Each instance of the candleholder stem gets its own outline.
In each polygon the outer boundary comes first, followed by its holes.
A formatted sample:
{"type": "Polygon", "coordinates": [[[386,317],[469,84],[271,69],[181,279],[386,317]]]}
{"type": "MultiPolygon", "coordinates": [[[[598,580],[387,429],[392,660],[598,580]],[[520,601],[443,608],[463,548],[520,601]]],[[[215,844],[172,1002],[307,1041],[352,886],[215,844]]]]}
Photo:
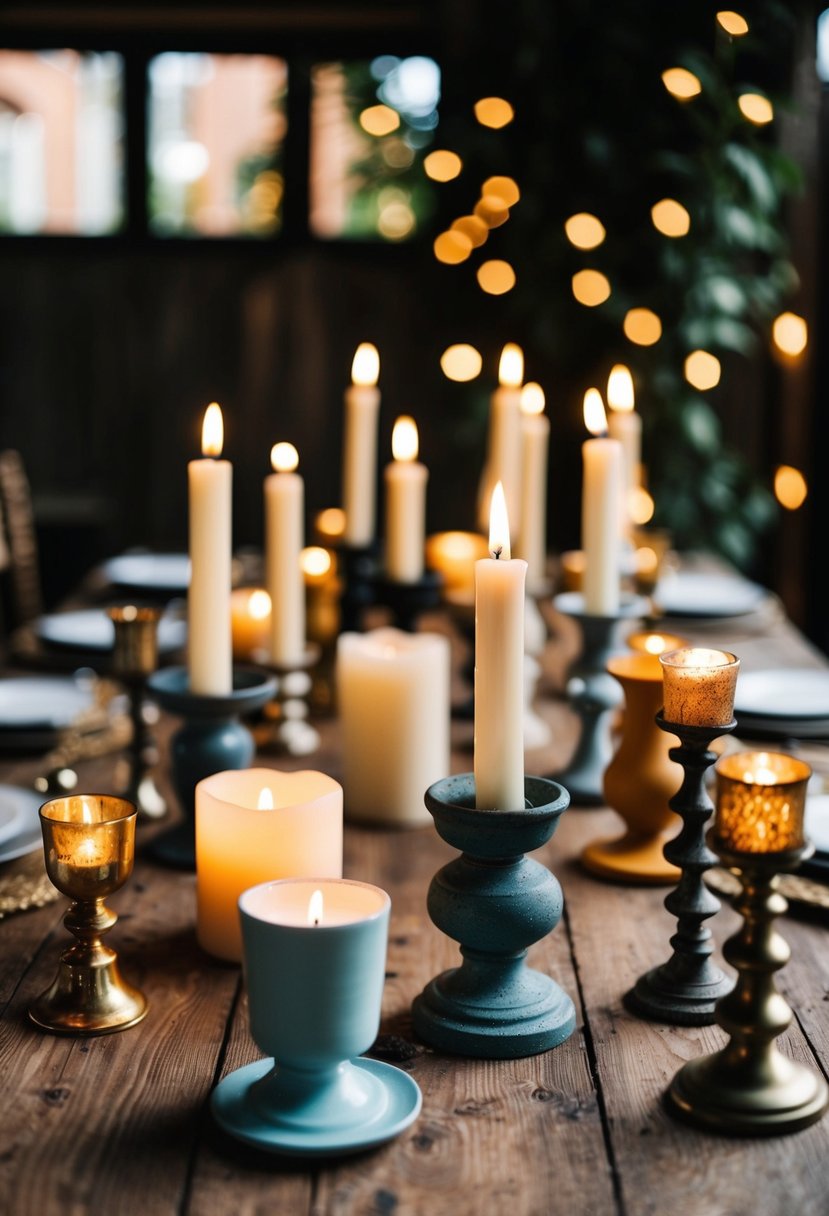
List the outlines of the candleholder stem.
{"type": "Polygon", "coordinates": [[[678,835],[664,846],[664,858],[681,870],[679,882],[663,901],[666,909],[677,918],[677,930],[670,940],[674,952],[668,961],[643,975],[626,997],[627,1008],[639,1016],[681,1025],[707,1025],[713,1023],[716,1002],[732,990],[733,982],[710,960],[713,952],[712,935],[704,923],[719,910],[720,902],[703,883],[703,874],[718,860],[705,843],[705,827],[714,809],[704,785],[705,773],[718,757],[709,748],[713,739],[732,732],[737,722],[715,727],[690,726],[667,722],[661,711],[656,716],[658,727],[679,737],[680,744],[668,753],[683,769],[682,785],[668,805],[682,818],[682,827],[678,835]]]}
{"type": "Polygon", "coordinates": [[[276,691],[273,699],[264,706],[261,724],[255,727],[253,733],[258,748],[278,755],[303,756],[313,754],[320,745],[320,734],[309,720],[309,704],[313,683],[311,671],[319,661],[321,652],[319,645],[310,644],[298,659],[291,663],[280,664],[263,657],[260,665],[274,677],[276,691]]]}
{"type": "Polygon", "coordinates": [[[363,626],[363,613],[373,603],[375,569],[374,550],[372,546],[355,547],[344,544],[338,548],[338,564],[342,580],[342,588],[340,604],[340,629],[344,632],[362,631],[363,626]]]}
{"type": "Polygon", "coordinates": [[[161,819],[167,812],[167,804],[157,787],[151,770],[157,764],[159,756],[158,748],[147,717],[148,708],[144,699],[144,678],[125,680],[129,697],[132,732],[128,759],[129,775],[124,797],[135,803],[140,817],[151,820],[161,819]]]}
{"type": "Polygon", "coordinates": [[[763,1135],[799,1131],[820,1119],[829,1105],[829,1089],[821,1075],[779,1053],[774,1042],[792,1020],[792,1011],[776,987],[774,975],[789,960],[790,948],[774,927],[775,918],[785,912],[787,903],[777,890],[778,872],[794,869],[814,851],[810,845],[780,853],[758,854],[735,853],[722,848],[713,829],[707,838],[726,866],[738,872],[742,888],[733,905],[744,919],[739,931],[725,943],[723,955],[737,970],[737,985],[717,1004],[716,1021],[730,1038],[723,1050],[688,1063],[678,1073],[665,1096],[668,1109],[680,1118],[713,1131],[746,1135],[763,1135]]]}
{"type": "Polygon", "coordinates": [[[463,851],[433,878],[426,903],[433,923],[461,946],[462,965],[435,977],[413,1003],[413,1028],[423,1040],[443,1051],[480,1058],[507,1059],[537,1054],[563,1042],[575,1030],[574,1004],[552,978],[525,966],[526,948],[556,927],[562,912],[562,892],[556,879],[541,863],[522,855],[547,843],[569,801],[566,789],[542,778],[525,778],[526,809],[513,812],[476,809],[473,774],[439,780],[426,793],[425,800],[441,838],[463,851]]]}
{"type": "Polygon", "coordinates": [[[397,582],[385,576],[379,577],[375,580],[376,596],[377,602],[390,609],[396,627],[407,632],[414,632],[419,618],[424,612],[434,610],[439,604],[443,579],[437,571],[425,570],[420,579],[411,583],[397,582]]]}

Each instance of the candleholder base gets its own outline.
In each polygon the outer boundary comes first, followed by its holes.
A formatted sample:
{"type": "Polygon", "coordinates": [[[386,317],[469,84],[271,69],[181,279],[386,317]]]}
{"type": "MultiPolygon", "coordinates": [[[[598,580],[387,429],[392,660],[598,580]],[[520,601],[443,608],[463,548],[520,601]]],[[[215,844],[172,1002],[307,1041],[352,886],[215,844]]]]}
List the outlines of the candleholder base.
{"type": "Polygon", "coordinates": [[[551,779],[563,783],[569,792],[572,806],[600,806],[604,804],[603,785],[604,773],[612,758],[611,724],[614,711],[623,703],[623,693],[618,683],[606,670],[607,661],[622,648],[620,636],[622,625],[643,616],[647,610],[647,601],[638,597],[622,601],[616,614],[605,616],[592,615],[586,612],[584,598],[580,592],[566,592],[554,597],[553,606],[579,623],[583,638],[582,653],[568,672],[567,691],[569,702],[581,721],[579,741],[571,761],[564,771],[553,775],[551,779]]]}
{"type": "Polygon", "coordinates": [[[262,715],[264,721],[254,727],[253,734],[257,747],[275,755],[306,756],[315,752],[320,746],[320,734],[309,720],[309,705],[313,684],[311,671],[320,660],[321,648],[310,643],[301,657],[289,664],[280,664],[272,661],[268,656],[255,654],[253,659],[274,677],[276,688],[274,698],[265,705],[262,715]]]}
{"type": "Polygon", "coordinates": [[[345,632],[361,631],[363,614],[374,602],[376,570],[375,546],[357,547],[341,544],[337,549],[338,569],[341,576],[342,586],[340,602],[340,631],[345,632]]]}
{"type": "Polygon", "coordinates": [[[379,575],[375,581],[375,601],[390,609],[393,617],[393,622],[398,628],[407,632],[415,632],[418,619],[423,613],[434,610],[440,603],[443,578],[438,572],[426,569],[417,581],[409,583],[397,582],[385,575],[379,575]]]}
{"type": "Polygon", "coordinates": [[[659,886],[674,885],[680,877],[680,870],[665,859],[664,848],[669,835],[645,836],[628,831],[620,838],[596,841],[586,847],[581,856],[582,863],[589,872],[597,876],[622,883],[659,886]]]}
{"type": "Polygon", "coordinates": [[[170,745],[174,786],[185,817],[183,822],[154,840],[151,847],[153,855],[165,864],[184,869],[195,869],[195,786],[200,780],[217,772],[249,767],[255,752],[254,739],[249,729],[239,721],[239,716],[261,708],[274,696],[276,679],[253,669],[233,668],[233,691],[225,695],[204,695],[190,692],[187,668],[175,667],[155,672],[148,682],[148,691],[163,709],[184,719],[184,723],[174,735],[170,745]]]}
{"type": "Polygon", "coordinates": [[[418,1116],[423,1098],[415,1081],[403,1071],[381,1061],[359,1058],[343,1062],[328,1073],[299,1074],[265,1059],[239,1069],[225,1077],[214,1090],[210,1105],[217,1123],[234,1137],[266,1151],[294,1156],[320,1156],[348,1154],[372,1148],[396,1137],[418,1116]]]}
{"type": "Polygon", "coordinates": [[[625,998],[626,1007],[636,1015],[649,1019],[682,1025],[707,1025],[713,1023],[716,1003],[733,989],[734,982],[710,961],[713,950],[710,930],[703,923],[719,910],[720,903],[704,884],[702,875],[718,860],[705,843],[704,829],[714,808],[704,786],[705,772],[718,757],[709,748],[712,740],[735,730],[736,721],[717,727],[689,726],[668,722],[661,711],[656,716],[658,727],[679,737],[680,746],[670,749],[669,757],[681,765],[684,775],[682,785],[668,805],[682,818],[682,827],[678,835],[664,846],[664,858],[681,870],[679,882],[664,900],[665,908],[677,918],[677,930],[670,942],[674,952],[669,961],[645,973],[625,998]]]}
{"type": "Polygon", "coordinates": [[[425,800],[441,838],[462,851],[460,856],[441,869],[432,880],[427,901],[430,918],[443,932],[461,944],[462,965],[434,978],[413,1003],[413,1026],[419,1037],[440,1050],[479,1058],[508,1059],[536,1054],[558,1045],[571,1035],[576,1025],[574,1004],[553,979],[525,965],[526,948],[552,930],[560,919],[563,903],[559,882],[543,865],[522,855],[547,843],[569,801],[567,790],[543,778],[525,778],[526,809],[514,812],[476,809],[473,774],[466,774],[438,781],[426,791],[425,800]]]}
{"type": "Polygon", "coordinates": [[[722,847],[713,829],[707,839],[727,867],[738,872],[743,888],[734,905],[744,918],[740,930],[725,943],[724,956],[739,972],[734,992],[724,997],[717,1006],[716,1021],[731,1037],[723,1050],[686,1064],[677,1074],[665,1096],[668,1111],[684,1121],[718,1133],[755,1136],[796,1132],[818,1121],[829,1107],[829,1088],[821,1075],[780,1053],[773,1042],[791,1022],[792,1011],[774,985],[774,974],[789,959],[789,947],[773,928],[773,920],[787,909],[787,902],[776,889],[778,872],[795,869],[813,850],[810,845],[777,853],[759,854],[736,853],[722,847]]]}

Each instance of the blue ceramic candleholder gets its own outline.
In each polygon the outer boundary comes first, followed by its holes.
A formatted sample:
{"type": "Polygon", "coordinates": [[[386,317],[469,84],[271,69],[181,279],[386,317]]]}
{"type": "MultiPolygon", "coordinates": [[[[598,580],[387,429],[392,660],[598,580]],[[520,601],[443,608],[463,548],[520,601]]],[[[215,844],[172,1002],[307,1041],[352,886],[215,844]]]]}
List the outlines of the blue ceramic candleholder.
{"type": "Polygon", "coordinates": [[[255,753],[254,739],[248,728],[239,721],[240,716],[260,708],[272,698],[277,687],[274,678],[252,669],[233,668],[233,690],[225,695],[204,695],[190,691],[188,670],[183,667],[172,667],[154,673],[147,682],[148,692],[163,709],[184,719],[183,724],[173,736],[170,744],[173,782],[185,817],[182,823],[156,838],[150,847],[158,860],[178,868],[195,869],[195,786],[204,778],[222,770],[248,768],[255,753]]]}
{"type": "Polygon", "coordinates": [[[560,884],[544,865],[522,855],[548,842],[569,802],[568,792],[552,780],[525,777],[526,810],[514,811],[476,809],[473,773],[443,779],[427,789],[425,800],[441,838],[463,852],[434,876],[427,898],[428,913],[436,926],[461,945],[462,965],[434,978],[413,1003],[413,1026],[420,1038],[442,1051],[479,1058],[508,1059],[537,1054],[564,1042],[576,1027],[574,1004],[553,979],[525,965],[527,948],[550,932],[560,920],[563,904],[560,884]]]}
{"type": "Polygon", "coordinates": [[[421,1106],[421,1092],[412,1077],[388,1064],[356,1057],[370,1047],[379,1030],[390,906],[388,894],[370,884],[328,879],[291,879],[261,884],[243,893],[239,901],[252,1036],[269,1057],[237,1070],[222,1080],[213,1093],[211,1107],[218,1123],[233,1136],[268,1151],[293,1155],[329,1155],[354,1152],[380,1144],[398,1134],[416,1118],[421,1106]]]}
{"type": "Polygon", "coordinates": [[[375,582],[376,594],[376,601],[390,609],[395,627],[408,632],[414,632],[418,619],[423,613],[436,609],[440,603],[443,578],[438,572],[426,569],[419,580],[409,583],[395,581],[385,576],[378,577],[375,582]]]}
{"type": "Polygon", "coordinates": [[[582,651],[568,673],[567,693],[570,704],[580,719],[581,729],[578,743],[572,759],[564,772],[553,774],[553,778],[566,786],[573,806],[604,806],[603,779],[604,773],[613,756],[611,725],[614,711],[621,706],[623,699],[622,687],[606,670],[607,661],[624,648],[619,637],[622,625],[644,615],[648,603],[640,597],[622,601],[617,614],[602,616],[586,613],[583,594],[576,592],[567,592],[554,597],[553,604],[556,609],[579,623],[583,639],[582,651]]]}

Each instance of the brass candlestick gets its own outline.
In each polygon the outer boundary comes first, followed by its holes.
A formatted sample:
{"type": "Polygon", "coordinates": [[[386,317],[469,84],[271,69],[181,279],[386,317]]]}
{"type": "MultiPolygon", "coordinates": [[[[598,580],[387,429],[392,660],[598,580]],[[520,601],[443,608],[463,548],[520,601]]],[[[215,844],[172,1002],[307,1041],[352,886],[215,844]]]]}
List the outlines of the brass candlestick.
{"type": "Polygon", "coordinates": [[[125,605],[108,608],[107,612],[114,625],[115,637],[112,665],[113,673],[124,683],[129,695],[132,732],[129,756],[129,776],[124,796],[136,804],[139,814],[150,819],[158,819],[166,815],[167,805],[156,785],[150,769],[158,762],[158,751],[148,718],[149,707],[145,704],[144,687],[147,678],[158,667],[158,626],[162,613],[159,608],[125,605]]]}
{"type": "Polygon", "coordinates": [[[29,1018],[42,1029],[59,1034],[102,1034],[124,1029],[142,1020],[148,1010],[145,996],[122,980],[115,952],[101,942],[101,936],[115,924],[118,916],[105,906],[104,899],[122,886],[133,869],[136,808],[132,803],[120,798],[92,794],[61,797],[45,803],[40,811],[46,867],[52,885],[73,901],[64,919],[65,926],[78,940],[62,953],[56,979],[29,1009],[29,1018]]]}

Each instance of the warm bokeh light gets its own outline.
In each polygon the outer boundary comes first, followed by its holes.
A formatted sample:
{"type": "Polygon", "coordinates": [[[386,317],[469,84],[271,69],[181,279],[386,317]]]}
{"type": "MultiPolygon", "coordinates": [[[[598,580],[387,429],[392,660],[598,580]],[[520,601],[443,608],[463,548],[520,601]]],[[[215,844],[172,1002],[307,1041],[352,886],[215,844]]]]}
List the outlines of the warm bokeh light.
{"type": "Polygon", "coordinates": [[[515,180],[507,176],[494,176],[487,179],[482,186],[481,193],[483,197],[498,197],[506,208],[510,208],[520,201],[520,190],[515,180]]]}
{"type": "Polygon", "coordinates": [[[248,615],[255,620],[265,620],[270,616],[272,607],[270,595],[264,589],[257,589],[252,591],[248,600],[247,607],[248,615]]]}
{"type": "Polygon", "coordinates": [[[545,406],[545,394],[539,383],[529,382],[522,387],[520,405],[521,412],[527,415],[539,415],[543,413],[545,406]]]}
{"type": "Polygon", "coordinates": [[[365,386],[376,386],[379,376],[379,354],[377,348],[371,343],[364,342],[359,345],[355,353],[352,365],[352,381],[354,385],[365,386]]]}
{"type": "Polygon", "coordinates": [[[604,436],[607,432],[607,416],[600,391],[596,388],[591,388],[586,391],[583,401],[583,413],[585,426],[589,432],[595,436],[604,436]]]}
{"type": "Polygon", "coordinates": [[[643,526],[650,522],[654,514],[655,506],[652,496],[641,485],[631,489],[628,496],[628,511],[631,522],[637,526],[643,526]]]}
{"type": "Polygon", "coordinates": [[[684,206],[674,199],[665,198],[654,204],[651,210],[652,221],[656,229],[664,235],[673,238],[679,238],[688,234],[691,220],[690,214],[684,206]]]}
{"type": "Polygon", "coordinates": [[[442,354],[440,360],[441,369],[448,379],[457,382],[465,382],[473,380],[480,374],[482,366],[482,355],[473,345],[461,343],[450,346],[442,354]]]}
{"type": "Polygon", "coordinates": [[[599,271],[592,269],[585,269],[576,273],[572,278],[571,284],[574,297],[581,304],[588,307],[595,307],[605,302],[611,296],[611,287],[608,278],[599,271]]]}
{"type": "Polygon", "coordinates": [[[485,195],[474,206],[474,215],[486,224],[488,228],[498,227],[505,223],[509,217],[509,210],[504,204],[502,199],[496,195],[485,195]]]}
{"type": "Polygon", "coordinates": [[[474,248],[482,246],[489,237],[489,227],[480,217],[473,215],[464,215],[452,222],[451,229],[460,231],[469,238],[474,248]]]}
{"type": "Polygon", "coordinates": [[[679,100],[685,101],[697,96],[701,91],[701,83],[697,76],[685,68],[675,67],[662,72],[662,81],[668,92],[679,100]]]}
{"type": "Polygon", "coordinates": [[[392,436],[392,452],[394,460],[404,462],[411,462],[417,460],[419,445],[417,425],[411,416],[399,416],[394,424],[392,436]]]}
{"type": "Polygon", "coordinates": [[[477,271],[477,280],[482,290],[488,294],[497,295],[504,294],[513,288],[516,282],[516,275],[511,265],[504,260],[494,259],[481,264],[477,271]]]}
{"type": "Polygon", "coordinates": [[[472,242],[466,234],[456,229],[452,229],[443,232],[434,240],[433,249],[436,259],[443,264],[454,265],[461,263],[469,257],[473,247],[472,242]]]}
{"type": "Polygon", "coordinates": [[[781,353],[794,357],[800,355],[806,348],[808,341],[808,328],[806,320],[800,316],[788,311],[781,314],[774,320],[772,328],[772,336],[775,345],[781,353]]]}
{"type": "Polygon", "coordinates": [[[808,493],[808,486],[805,478],[801,471],[794,467],[786,465],[781,465],[776,469],[774,477],[774,493],[779,503],[787,510],[797,510],[804,502],[808,493]]]}
{"type": "Polygon", "coordinates": [[[662,335],[662,324],[660,318],[652,310],[645,308],[633,308],[628,311],[623,322],[624,333],[631,342],[643,346],[649,346],[658,342],[662,335]]]}
{"type": "Polygon", "coordinates": [[[503,98],[495,97],[487,97],[476,102],[474,106],[475,117],[481,125],[494,129],[499,129],[511,122],[514,117],[514,110],[511,104],[503,98]]]}
{"type": "Polygon", "coordinates": [[[774,112],[772,104],[766,97],[756,93],[744,93],[738,99],[738,107],[745,118],[756,125],[766,125],[774,119],[774,112]]]}
{"type": "Polygon", "coordinates": [[[605,240],[606,232],[605,227],[597,217],[589,213],[582,212],[569,217],[565,222],[565,233],[571,244],[580,249],[588,250],[598,247],[605,240]]]}
{"type": "Polygon", "coordinates": [[[381,104],[365,108],[359,115],[359,122],[362,128],[369,134],[375,136],[385,136],[398,129],[400,125],[400,118],[398,113],[389,106],[381,104]]]}
{"type": "Polygon", "coordinates": [[[745,18],[740,14],[734,11],[728,10],[718,11],[716,15],[717,21],[723,30],[733,37],[740,37],[745,35],[749,30],[749,25],[745,18]]]}
{"type": "Polygon", "coordinates": [[[633,411],[635,402],[633,379],[629,368],[623,364],[616,364],[612,368],[608,378],[607,393],[607,401],[610,408],[617,411],[628,412],[633,411]]]}
{"type": "Polygon", "coordinates": [[[299,461],[298,452],[295,446],[288,442],[279,442],[271,448],[271,464],[274,470],[281,473],[290,472],[297,468],[299,461]]]}
{"type": "Polygon", "coordinates": [[[489,550],[492,556],[504,560],[511,560],[511,551],[508,512],[502,483],[499,479],[494,488],[491,499],[489,523],[489,550]]]}
{"type": "Polygon", "coordinates": [[[401,240],[410,235],[416,225],[416,217],[410,206],[404,200],[398,200],[388,203],[380,209],[377,220],[377,227],[380,234],[390,240],[401,240]]]}
{"type": "Polygon", "coordinates": [[[509,342],[504,345],[500,356],[498,377],[499,383],[502,387],[518,387],[522,384],[524,373],[524,358],[522,348],[515,343],[509,342]]]}
{"type": "Polygon", "coordinates": [[[462,170],[463,162],[457,154],[448,150],[435,150],[426,156],[423,163],[425,173],[432,180],[443,183],[458,177],[462,170]]]}
{"type": "Polygon", "coordinates": [[[315,518],[315,529],[318,535],[327,539],[336,540],[343,536],[345,528],[345,511],[340,507],[329,507],[320,511],[315,518]]]}
{"type": "Polygon", "coordinates": [[[687,356],[684,363],[684,372],[686,380],[694,387],[701,391],[705,391],[713,388],[719,383],[721,374],[721,365],[719,359],[709,352],[702,350],[696,350],[687,356]]]}
{"type": "Polygon", "coordinates": [[[332,558],[328,550],[319,546],[309,546],[301,550],[300,559],[300,564],[303,575],[313,578],[319,578],[329,573],[332,567],[332,558]]]}
{"type": "Polygon", "coordinates": [[[202,452],[205,457],[220,457],[222,452],[224,436],[223,419],[221,408],[216,402],[209,404],[205,412],[202,429],[202,452]]]}

